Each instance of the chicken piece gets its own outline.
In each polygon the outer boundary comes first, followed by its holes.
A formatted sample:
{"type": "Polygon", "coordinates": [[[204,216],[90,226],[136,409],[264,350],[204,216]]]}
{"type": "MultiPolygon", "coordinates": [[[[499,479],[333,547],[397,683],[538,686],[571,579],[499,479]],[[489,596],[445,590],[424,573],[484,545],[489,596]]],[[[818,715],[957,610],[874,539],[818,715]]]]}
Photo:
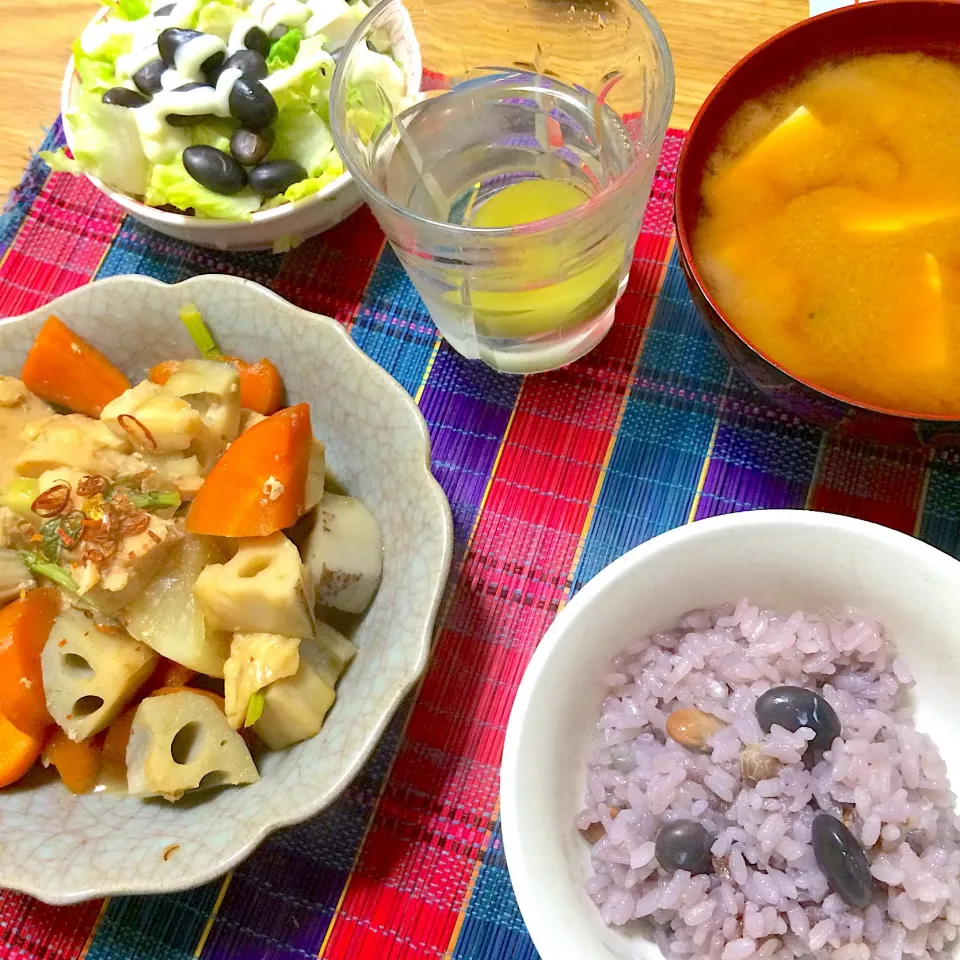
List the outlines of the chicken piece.
{"type": "Polygon", "coordinates": [[[100,418],[117,438],[129,440],[140,453],[174,453],[186,451],[205,429],[199,412],[185,400],[168,392],[150,380],[145,380],[126,391],[104,407],[100,418]]]}
{"type": "Polygon", "coordinates": [[[224,677],[224,664],[230,652],[230,633],[213,629],[206,621],[193,594],[193,587],[201,571],[207,566],[223,559],[212,539],[188,534],[170,551],[152,579],[132,601],[121,617],[132,636],[148,645],[167,658],[205,675],[215,677],[224,677]]]}
{"type": "Polygon", "coordinates": [[[128,440],[116,437],[104,423],[79,414],[54,415],[28,424],[23,428],[23,436],[27,443],[16,464],[16,472],[23,477],[38,477],[47,471],[71,467],[85,474],[109,476],[135,476],[148,469],[148,465],[142,457],[134,452],[128,440]]]}
{"type": "Polygon", "coordinates": [[[70,487],[70,499],[68,504],[61,513],[82,509],[84,500],[76,493],[78,484],[86,474],[82,470],[70,467],[61,467],[44,471],[37,479],[37,485],[38,495],[49,490],[58,484],[65,483],[70,487]]]}
{"type": "Polygon", "coordinates": [[[30,395],[28,390],[22,382],[16,378],[5,376],[0,376],[0,408],[8,408],[20,406],[27,398],[30,395]]]}
{"type": "Polygon", "coordinates": [[[299,668],[293,676],[276,681],[265,688],[263,710],[253,729],[270,749],[281,749],[318,734],[335,699],[335,686],[338,678],[357,649],[346,638],[325,624],[318,624],[317,636],[304,639],[299,646],[299,668]]]}
{"type": "Polygon", "coordinates": [[[281,531],[267,537],[240,539],[236,555],[226,563],[210,565],[202,571],[194,587],[194,594],[211,626],[234,632],[272,633],[293,637],[311,636],[314,631],[312,582],[295,546],[281,531]]]}
{"type": "Polygon", "coordinates": [[[154,456],[147,454],[143,458],[152,473],[143,480],[144,490],[176,489],[183,501],[191,500],[202,485],[204,479],[199,461],[196,455],[184,456],[154,456]]]}
{"type": "Polygon", "coordinates": [[[299,665],[298,649],[301,639],[268,633],[234,633],[230,648],[230,655],[223,666],[226,715],[231,727],[238,728],[243,725],[250,699],[254,693],[275,681],[295,674],[299,665]]]}
{"type": "Polygon", "coordinates": [[[18,534],[20,526],[23,522],[23,518],[19,516],[11,509],[3,504],[0,508],[0,547],[5,548],[19,545],[19,539],[18,534]]]}
{"type": "Polygon", "coordinates": [[[193,444],[204,471],[208,470],[225,449],[239,436],[241,415],[239,375],[234,365],[217,361],[199,360],[185,360],[162,388],[169,395],[184,399],[198,412],[204,428],[193,444]]]}
{"type": "Polygon", "coordinates": [[[51,715],[73,741],[85,740],[109,725],[152,672],[157,658],[154,652],[122,631],[101,632],[80,610],[68,609],[56,618],[41,656],[41,668],[47,707],[51,715]]]}
{"type": "Polygon", "coordinates": [[[32,422],[48,418],[54,414],[52,408],[28,391],[22,382],[15,378],[0,376],[0,489],[5,489],[16,475],[15,466],[27,445],[27,441],[22,435],[25,425],[32,422]]]}
{"type": "Polygon", "coordinates": [[[183,534],[179,523],[150,514],[148,527],[141,533],[125,537],[120,541],[116,553],[99,566],[100,580],[87,597],[95,607],[110,615],[117,615],[141,592],[148,581],[152,578],[172,547],[182,539],[183,534]]]}
{"type": "Polygon", "coordinates": [[[314,579],[317,603],[352,613],[360,613],[368,606],[379,584],[382,571],[382,542],[379,524],[371,512],[356,498],[325,493],[319,505],[316,523],[305,543],[304,557],[314,579]]]}
{"type": "Polygon", "coordinates": [[[226,718],[212,701],[203,695],[184,691],[160,697],[148,697],[142,701],[134,717],[126,753],[128,791],[135,796],[161,796],[173,803],[188,790],[254,782],[260,777],[243,737],[229,726],[226,718]]]}

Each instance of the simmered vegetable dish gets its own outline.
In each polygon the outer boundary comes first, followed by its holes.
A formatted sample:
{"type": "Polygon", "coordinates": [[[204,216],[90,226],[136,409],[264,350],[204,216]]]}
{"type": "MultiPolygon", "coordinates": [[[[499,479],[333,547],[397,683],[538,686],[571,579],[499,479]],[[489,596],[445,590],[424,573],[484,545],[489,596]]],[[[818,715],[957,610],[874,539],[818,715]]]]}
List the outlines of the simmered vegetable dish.
{"type": "Polygon", "coordinates": [[[166,361],[133,386],[111,362],[54,316],[40,329],[18,379],[0,376],[0,605],[0,788],[20,780],[37,762],[54,767],[74,794],[122,783],[132,795],[177,800],[188,790],[257,781],[256,744],[275,751],[316,735],[335,699],[336,683],[356,651],[349,639],[317,617],[331,611],[362,614],[380,583],[382,546],[378,521],[360,501],[325,489],[325,446],[314,438],[308,405],[284,406],[283,380],[269,359],[249,362],[221,354],[196,309],[187,305],[181,314],[201,357],[166,361]]]}

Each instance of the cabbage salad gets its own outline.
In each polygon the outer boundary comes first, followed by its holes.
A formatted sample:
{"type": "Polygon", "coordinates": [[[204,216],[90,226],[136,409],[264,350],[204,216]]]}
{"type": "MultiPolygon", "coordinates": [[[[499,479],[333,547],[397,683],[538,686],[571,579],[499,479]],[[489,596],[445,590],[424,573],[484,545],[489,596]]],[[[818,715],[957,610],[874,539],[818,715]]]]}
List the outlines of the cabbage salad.
{"type": "MultiPolygon", "coordinates": [[[[335,64],[334,56],[370,9],[363,0],[153,0],[119,0],[106,16],[88,26],[74,44],[74,58],[81,89],[64,119],[72,149],[41,154],[54,170],[95,176],[109,187],[152,206],[203,217],[245,221],[255,212],[316,194],[345,171],[329,130],[329,94],[335,64]]],[[[377,83],[397,111],[405,103],[406,83],[404,72],[390,55],[367,46],[354,83],[377,83]]],[[[353,110],[370,111],[369,102],[352,90],[347,92],[353,110]]],[[[379,117],[360,127],[377,130],[379,117]]]]}

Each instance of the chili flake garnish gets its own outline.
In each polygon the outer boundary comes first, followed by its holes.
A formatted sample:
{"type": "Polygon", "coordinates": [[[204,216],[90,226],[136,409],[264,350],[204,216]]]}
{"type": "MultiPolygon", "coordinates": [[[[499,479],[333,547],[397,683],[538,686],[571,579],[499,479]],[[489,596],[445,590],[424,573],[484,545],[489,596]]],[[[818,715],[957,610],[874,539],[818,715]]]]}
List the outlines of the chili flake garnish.
{"type": "Polygon", "coordinates": [[[60,481],[41,493],[32,503],[31,510],[43,519],[55,517],[62,513],[69,503],[71,494],[71,488],[68,482],[60,481]]]}
{"type": "Polygon", "coordinates": [[[128,433],[133,441],[135,446],[146,444],[149,449],[156,450],[157,446],[155,439],[149,429],[139,420],[131,414],[120,414],[117,418],[118,425],[128,433]]]}
{"type": "Polygon", "coordinates": [[[150,527],[150,517],[147,513],[139,512],[121,518],[119,531],[121,536],[134,536],[144,532],[150,527]]]}
{"type": "Polygon", "coordinates": [[[84,475],[78,483],[77,488],[78,495],[85,498],[91,498],[100,494],[108,487],[109,483],[108,478],[98,475],[84,475]]]}

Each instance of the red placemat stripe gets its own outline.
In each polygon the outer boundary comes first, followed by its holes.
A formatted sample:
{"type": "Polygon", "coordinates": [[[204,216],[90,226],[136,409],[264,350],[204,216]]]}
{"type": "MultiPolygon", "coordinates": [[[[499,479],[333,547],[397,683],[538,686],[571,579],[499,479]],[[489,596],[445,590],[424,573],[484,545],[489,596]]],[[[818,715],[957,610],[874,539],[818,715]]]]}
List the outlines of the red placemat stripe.
{"type": "Polygon", "coordinates": [[[832,436],[827,439],[821,459],[815,487],[808,501],[811,509],[844,514],[875,522],[912,534],[917,528],[931,455],[929,450],[919,447],[889,447],[841,436],[832,436]]]}
{"type": "Polygon", "coordinates": [[[81,957],[88,942],[100,911],[101,901],[97,900],[69,907],[52,907],[24,895],[6,891],[0,901],[0,960],[21,960],[26,957],[35,960],[53,960],[61,958],[81,957]]]}

